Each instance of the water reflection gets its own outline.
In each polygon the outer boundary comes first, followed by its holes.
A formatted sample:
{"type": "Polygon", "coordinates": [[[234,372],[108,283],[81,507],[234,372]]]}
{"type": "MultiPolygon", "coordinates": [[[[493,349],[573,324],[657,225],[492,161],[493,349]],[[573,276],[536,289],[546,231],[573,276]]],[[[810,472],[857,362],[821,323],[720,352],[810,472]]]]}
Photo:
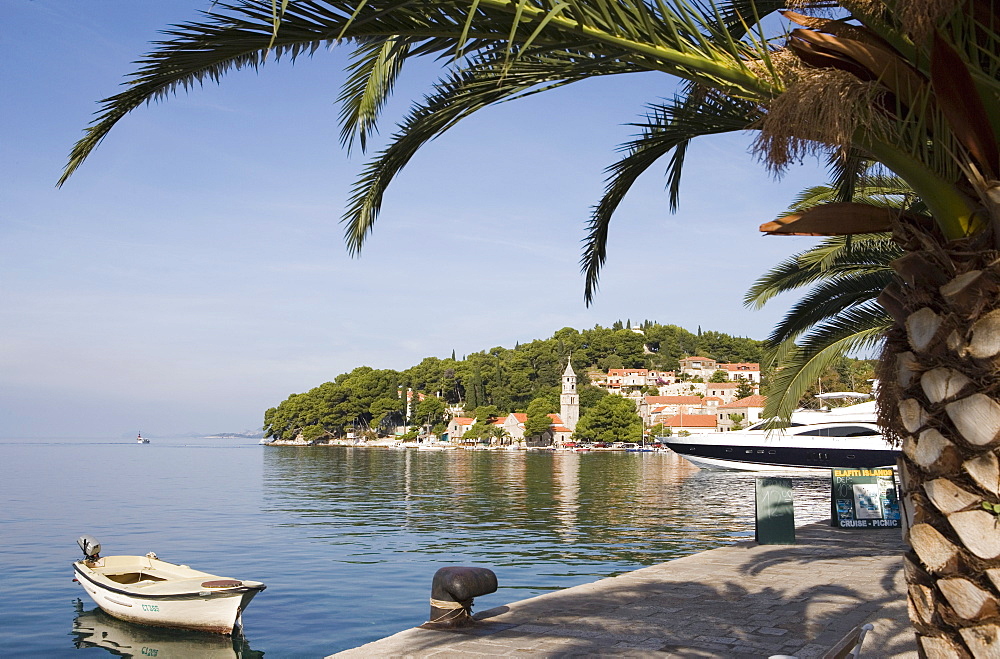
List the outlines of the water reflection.
{"type": "MultiPolygon", "coordinates": [[[[400,451],[337,447],[269,447],[264,457],[264,505],[310,528],[310,537],[339,547],[345,560],[377,562],[393,552],[419,552],[424,555],[461,554],[491,565],[533,566],[539,578],[534,587],[545,588],[544,573],[571,563],[574,573],[612,574],[753,536],[754,474],[700,471],[675,454],[590,453],[592,454],[489,451],[400,451]]],[[[829,479],[821,477],[793,478],[797,522],[816,521],[828,517],[829,479]]]]}
{"type": "Polygon", "coordinates": [[[145,657],[189,659],[194,656],[203,659],[258,659],[264,656],[263,652],[252,650],[244,637],[237,632],[231,637],[220,635],[143,626],[119,620],[105,613],[100,608],[84,611],[82,601],[77,600],[75,604],[77,613],[73,622],[74,645],[77,649],[92,648],[103,648],[111,654],[122,657],[145,657]]]}
{"type": "Polygon", "coordinates": [[[554,515],[559,522],[556,528],[561,540],[566,543],[573,543],[578,537],[577,531],[579,503],[579,454],[565,455],[567,459],[555,461],[554,466],[556,487],[553,495],[556,501],[554,515]]]}

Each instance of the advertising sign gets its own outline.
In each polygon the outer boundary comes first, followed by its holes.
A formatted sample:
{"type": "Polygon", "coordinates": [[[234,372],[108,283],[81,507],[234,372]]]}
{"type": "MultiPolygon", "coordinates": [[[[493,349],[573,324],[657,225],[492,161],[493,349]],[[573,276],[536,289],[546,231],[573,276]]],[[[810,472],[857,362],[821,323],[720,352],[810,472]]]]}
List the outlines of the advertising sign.
{"type": "Polygon", "coordinates": [[[875,469],[841,469],[833,468],[831,472],[832,489],[831,504],[831,522],[833,526],[844,528],[879,528],[900,526],[900,513],[898,495],[893,468],[875,469]]]}

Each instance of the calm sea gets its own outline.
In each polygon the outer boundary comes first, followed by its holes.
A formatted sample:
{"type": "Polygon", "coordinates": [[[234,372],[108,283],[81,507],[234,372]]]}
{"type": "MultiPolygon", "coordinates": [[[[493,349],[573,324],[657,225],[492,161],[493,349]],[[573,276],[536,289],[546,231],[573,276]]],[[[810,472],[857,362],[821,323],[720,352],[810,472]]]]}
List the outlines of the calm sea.
{"type": "MultiPolygon", "coordinates": [[[[0,605],[0,656],[217,656],[318,657],[395,633],[426,621],[432,573],[444,565],[483,565],[497,572],[500,591],[476,600],[477,611],[752,537],[754,474],[699,471],[671,454],[602,453],[598,454],[395,450],[336,447],[262,447],[248,440],[154,439],[147,446],[124,440],[77,439],[73,440],[0,440],[0,559],[3,563],[0,605]],[[235,644],[228,639],[128,625],[102,615],[73,580],[71,564],[80,555],[75,539],[84,533],[97,537],[105,555],[157,553],[160,558],[227,577],[261,580],[269,586],[244,613],[245,639],[235,644]]],[[[793,478],[797,524],[828,518],[829,479],[793,478]]]]}

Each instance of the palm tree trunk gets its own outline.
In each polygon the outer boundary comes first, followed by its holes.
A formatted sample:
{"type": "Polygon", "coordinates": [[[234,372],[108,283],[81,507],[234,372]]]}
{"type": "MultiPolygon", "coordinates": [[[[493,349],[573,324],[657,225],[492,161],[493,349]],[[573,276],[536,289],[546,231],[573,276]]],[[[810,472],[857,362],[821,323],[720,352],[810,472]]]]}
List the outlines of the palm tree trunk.
{"type": "Polygon", "coordinates": [[[911,548],[904,558],[910,618],[915,627],[922,655],[933,657],[1000,657],[1000,505],[1000,450],[1000,258],[990,230],[960,241],[945,241],[928,227],[903,226],[894,233],[908,252],[892,264],[900,279],[878,298],[897,321],[889,334],[880,368],[879,415],[888,435],[903,443],[900,470],[904,534],[911,548]]]}

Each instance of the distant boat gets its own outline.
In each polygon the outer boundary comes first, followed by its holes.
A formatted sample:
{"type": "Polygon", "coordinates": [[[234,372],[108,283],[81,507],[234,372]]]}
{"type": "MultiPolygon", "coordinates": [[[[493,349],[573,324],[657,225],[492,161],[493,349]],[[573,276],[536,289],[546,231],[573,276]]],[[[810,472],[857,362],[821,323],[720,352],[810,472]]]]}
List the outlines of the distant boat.
{"type": "Polygon", "coordinates": [[[75,578],[98,606],[108,614],[125,621],[155,626],[228,634],[242,626],[241,613],[255,596],[267,587],[257,581],[243,581],[217,576],[158,559],[152,552],[144,556],[100,556],[101,545],[91,536],[83,536],[77,540],[86,557],[73,563],[75,578]]]}
{"type": "Polygon", "coordinates": [[[137,437],[137,443],[140,444],[148,444],[149,440],[141,436],[140,432],[137,437]]]}

